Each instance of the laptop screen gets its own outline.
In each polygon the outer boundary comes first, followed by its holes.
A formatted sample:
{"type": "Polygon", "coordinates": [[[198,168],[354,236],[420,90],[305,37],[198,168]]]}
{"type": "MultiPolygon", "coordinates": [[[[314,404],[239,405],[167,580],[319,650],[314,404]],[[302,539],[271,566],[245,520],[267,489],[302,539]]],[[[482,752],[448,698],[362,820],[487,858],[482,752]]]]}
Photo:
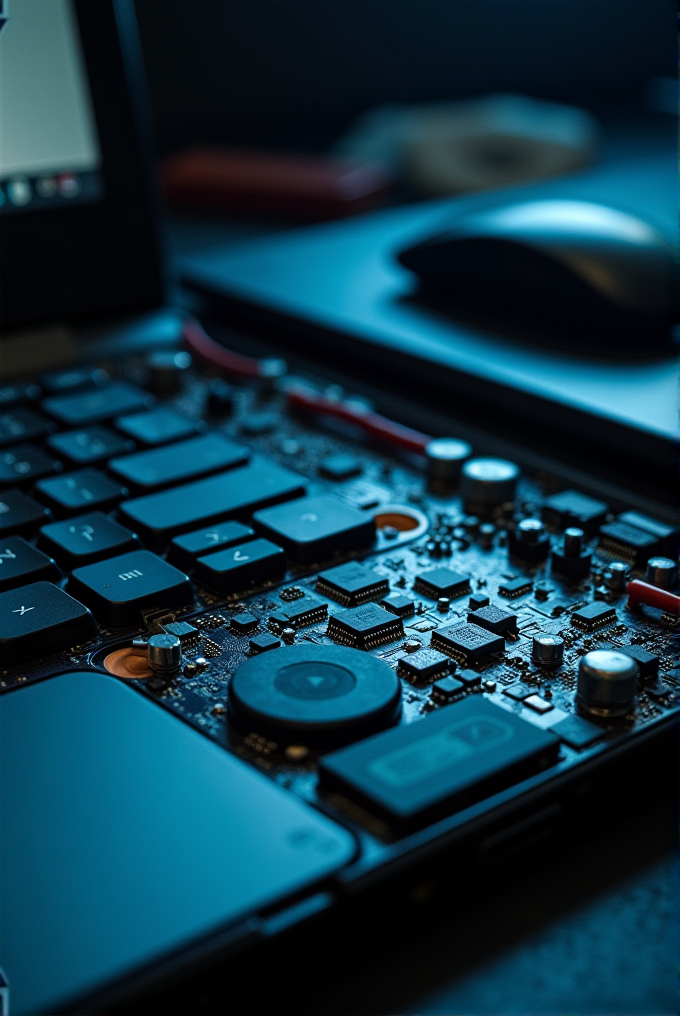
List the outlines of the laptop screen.
{"type": "Polygon", "coordinates": [[[13,0],[4,10],[8,19],[0,36],[0,125],[2,132],[0,151],[0,214],[4,214],[57,207],[62,204],[96,200],[102,196],[101,152],[78,26],[70,0],[13,0]]]}

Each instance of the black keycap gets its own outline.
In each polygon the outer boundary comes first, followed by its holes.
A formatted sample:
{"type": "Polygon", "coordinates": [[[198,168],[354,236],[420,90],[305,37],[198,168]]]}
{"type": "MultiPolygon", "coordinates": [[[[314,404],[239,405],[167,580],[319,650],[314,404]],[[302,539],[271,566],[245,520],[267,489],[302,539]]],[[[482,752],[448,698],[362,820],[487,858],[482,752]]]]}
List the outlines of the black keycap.
{"type": "Polygon", "coordinates": [[[255,509],[304,495],[304,482],[301,477],[273,463],[256,461],[247,467],[197,481],[171,490],[133,499],[123,504],[120,510],[121,520],[140,536],[146,545],[158,549],[164,548],[173,536],[219,522],[231,517],[247,519],[255,509]]]}
{"type": "Polygon", "coordinates": [[[139,550],[76,569],[68,580],[68,591],[92,609],[94,614],[107,623],[116,626],[131,624],[140,620],[140,611],[146,608],[173,608],[192,603],[194,598],[191,583],[186,575],[150,552],[139,550]]]}
{"type": "Polygon", "coordinates": [[[53,523],[42,527],[39,534],[38,545],[58,561],[66,571],[141,548],[137,536],[101,512],[91,512],[65,521],[53,523]]]}
{"type": "Polygon", "coordinates": [[[16,536],[10,536],[0,541],[0,593],[24,584],[39,581],[45,581],[56,582],[61,578],[61,574],[54,561],[20,537],[16,536]]]}
{"type": "Polygon", "coordinates": [[[46,443],[49,448],[75,466],[92,465],[126,453],[134,452],[135,447],[134,442],[103,426],[94,426],[60,433],[51,436],[46,443]]]}
{"type": "Polygon", "coordinates": [[[0,537],[6,534],[14,534],[26,536],[33,536],[41,526],[51,521],[53,517],[49,509],[16,489],[11,489],[2,492],[0,496],[0,537]]]}
{"type": "Polygon", "coordinates": [[[105,387],[80,394],[50,396],[41,403],[43,410],[67,426],[77,427],[112,419],[127,413],[138,412],[150,407],[155,402],[152,395],[126,382],[113,382],[105,387]]]}
{"type": "Polygon", "coordinates": [[[0,413],[0,448],[25,441],[38,440],[42,438],[55,427],[42,416],[31,409],[20,406],[0,413]]]}
{"type": "Polygon", "coordinates": [[[40,398],[42,393],[38,385],[31,383],[24,383],[19,382],[0,386],[0,411],[12,406],[27,402],[34,401],[40,398]]]}
{"type": "Polygon", "coordinates": [[[301,564],[309,564],[328,559],[336,553],[370,546],[375,538],[375,523],[372,517],[331,496],[323,495],[301,499],[290,504],[265,509],[256,513],[253,517],[255,523],[266,535],[283,546],[291,560],[301,564]]]}
{"type": "Polygon", "coordinates": [[[57,586],[49,582],[39,581],[0,594],[0,663],[7,665],[32,657],[41,656],[90,641],[97,635],[97,626],[89,610],[57,586]]]}
{"type": "Polygon", "coordinates": [[[212,592],[223,594],[242,591],[253,585],[269,580],[273,581],[284,578],[286,564],[284,550],[265,539],[259,539],[208,555],[197,560],[194,569],[194,578],[212,592]]]}
{"type": "Polygon", "coordinates": [[[160,488],[245,464],[250,456],[249,450],[238,445],[217,434],[209,434],[167,447],[141,452],[121,458],[113,459],[109,464],[110,471],[140,492],[149,492],[160,488]]]}
{"type": "Polygon", "coordinates": [[[100,368],[86,367],[77,367],[72,369],[53,372],[43,375],[40,380],[45,392],[49,394],[58,394],[78,392],[107,385],[109,381],[108,372],[100,368]]]}
{"type": "Polygon", "coordinates": [[[43,477],[57,474],[63,470],[61,463],[47,454],[41,449],[33,445],[21,444],[0,452],[0,486],[11,485],[25,485],[43,477]]]}
{"type": "Polygon", "coordinates": [[[95,469],[82,469],[58,477],[38,481],[35,487],[36,494],[53,510],[56,517],[63,518],[89,508],[95,508],[106,511],[115,507],[121,499],[127,496],[128,490],[95,469]]]}
{"type": "Polygon", "coordinates": [[[205,429],[205,425],[184,416],[169,408],[161,407],[146,412],[123,416],[115,420],[115,425],[117,429],[130,436],[140,443],[149,446],[164,444],[194,435],[205,429]]]}
{"type": "Polygon", "coordinates": [[[239,522],[231,521],[176,537],[169,546],[168,558],[174,565],[190,572],[197,558],[245,541],[255,535],[253,530],[239,522]]]}

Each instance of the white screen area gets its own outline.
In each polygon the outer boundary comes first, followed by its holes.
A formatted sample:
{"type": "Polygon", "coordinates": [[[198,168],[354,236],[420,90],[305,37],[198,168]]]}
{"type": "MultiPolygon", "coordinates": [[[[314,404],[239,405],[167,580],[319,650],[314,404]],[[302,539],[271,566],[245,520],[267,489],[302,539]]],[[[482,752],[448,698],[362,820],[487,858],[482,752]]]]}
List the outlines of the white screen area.
{"type": "Polygon", "coordinates": [[[69,0],[9,0],[4,7],[8,20],[0,35],[0,180],[19,174],[30,176],[53,173],[94,171],[100,166],[100,154],[86,71],[81,51],[77,23],[69,0]]]}

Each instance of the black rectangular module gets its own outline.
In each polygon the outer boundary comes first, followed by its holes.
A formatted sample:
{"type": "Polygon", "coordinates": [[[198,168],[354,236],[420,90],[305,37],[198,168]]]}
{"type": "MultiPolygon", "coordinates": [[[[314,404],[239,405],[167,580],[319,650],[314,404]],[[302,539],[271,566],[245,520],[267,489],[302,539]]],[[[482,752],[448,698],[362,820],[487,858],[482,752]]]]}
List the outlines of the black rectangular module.
{"type": "Polygon", "coordinates": [[[259,511],[253,514],[254,523],[267,536],[282,546],[291,560],[299,564],[306,565],[330,559],[334,555],[369,547],[375,541],[375,522],[373,516],[360,511],[333,496],[317,495],[259,511]]]}
{"type": "Polygon", "coordinates": [[[416,591],[429,598],[436,599],[443,597],[453,599],[462,596],[470,591],[470,581],[468,576],[464,576],[446,567],[440,567],[421,573],[416,576],[414,587],[416,591]]]}
{"type": "Polygon", "coordinates": [[[389,590],[389,582],[370,568],[358,562],[353,561],[322,572],[317,578],[316,587],[317,591],[336,600],[346,607],[357,606],[386,594],[389,590]]]}
{"type": "Polygon", "coordinates": [[[249,450],[237,445],[218,434],[210,433],[166,446],[112,459],[109,463],[109,470],[139,493],[146,493],[246,464],[249,458],[249,450]]]}
{"type": "Polygon", "coordinates": [[[618,620],[615,609],[600,601],[595,601],[575,611],[571,616],[572,625],[573,624],[588,631],[593,631],[612,621],[618,620]]]}
{"type": "Polygon", "coordinates": [[[467,616],[468,622],[478,625],[495,634],[502,635],[509,634],[513,635],[517,633],[517,615],[491,604],[482,608],[469,612],[467,616]]]}
{"type": "Polygon", "coordinates": [[[434,647],[453,654],[465,661],[477,661],[492,653],[504,652],[505,644],[503,637],[487,631],[476,624],[463,623],[445,626],[434,630],[431,636],[431,642],[434,647]]]}
{"type": "Polygon", "coordinates": [[[285,556],[281,548],[264,539],[257,539],[199,558],[196,562],[194,573],[196,580],[207,589],[218,594],[239,592],[266,581],[277,581],[285,576],[285,556]]]}
{"type": "Polygon", "coordinates": [[[338,791],[400,828],[413,828],[460,810],[542,771],[557,760],[559,741],[555,735],[530,724],[479,696],[473,696],[429,714],[421,721],[395,728],[322,758],[319,764],[322,788],[338,791]]]}
{"type": "Polygon", "coordinates": [[[281,643],[279,639],[274,636],[270,633],[264,633],[250,638],[249,647],[251,653],[256,654],[268,651],[280,647],[281,643]]]}
{"type": "Polygon", "coordinates": [[[610,556],[624,561],[633,566],[638,566],[643,564],[651,557],[661,553],[661,541],[657,536],[636,527],[617,520],[601,527],[598,549],[610,556]]]}
{"type": "Polygon", "coordinates": [[[660,553],[672,557],[677,556],[680,531],[677,527],[656,520],[636,511],[627,511],[617,517],[618,522],[635,527],[656,537],[660,542],[660,553]]]}
{"type": "Polygon", "coordinates": [[[478,673],[470,669],[462,669],[456,671],[456,676],[464,685],[467,689],[479,686],[481,683],[481,674],[478,673]]]}
{"type": "Polygon", "coordinates": [[[398,593],[393,593],[379,601],[381,605],[391,612],[403,618],[413,615],[415,611],[415,606],[414,602],[411,598],[398,593]]]}
{"type": "Polygon", "coordinates": [[[552,528],[561,530],[570,527],[577,527],[582,529],[587,533],[593,533],[605,520],[609,506],[605,503],[573,490],[565,490],[546,499],[542,509],[542,520],[552,528]]]}
{"type": "Polygon", "coordinates": [[[499,585],[498,591],[500,595],[509,599],[513,599],[524,595],[532,590],[533,586],[532,580],[524,577],[502,581],[499,585]]]}
{"type": "Polygon", "coordinates": [[[602,737],[605,731],[594,724],[576,715],[571,715],[552,726],[552,731],[565,743],[574,749],[581,749],[589,746],[602,737]]]}
{"type": "Polygon", "coordinates": [[[461,681],[449,676],[434,682],[432,686],[431,695],[433,701],[441,705],[448,704],[461,693],[465,690],[465,685],[461,681]]]}
{"type": "Polygon", "coordinates": [[[327,634],[335,641],[348,646],[367,649],[392,641],[403,636],[403,621],[376,604],[370,603],[358,607],[344,610],[329,619],[327,634]]]}
{"type": "Polygon", "coordinates": [[[627,645],[619,647],[619,651],[634,659],[638,663],[640,679],[658,679],[660,655],[651,653],[639,645],[627,645]]]}
{"type": "Polygon", "coordinates": [[[328,612],[328,605],[315,597],[310,595],[306,595],[292,602],[282,603],[270,617],[282,625],[298,628],[310,625],[326,619],[328,612]]]}
{"type": "Polygon", "coordinates": [[[424,648],[400,659],[397,670],[399,674],[414,683],[422,683],[442,677],[451,669],[451,661],[447,656],[431,648],[424,648]]]}

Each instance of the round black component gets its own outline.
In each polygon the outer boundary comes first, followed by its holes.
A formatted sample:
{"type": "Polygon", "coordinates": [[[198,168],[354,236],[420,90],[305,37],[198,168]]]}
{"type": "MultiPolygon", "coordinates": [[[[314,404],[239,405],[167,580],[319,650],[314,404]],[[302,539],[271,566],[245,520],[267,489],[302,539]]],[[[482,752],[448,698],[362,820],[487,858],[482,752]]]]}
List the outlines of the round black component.
{"type": "Polygon", "coordinates": [[[401,712],[401,685],[393,670],[384,662],[360,650],[338,646],[292,645],[252,657],[239,668],[231,682],[228,702],[230,718],[241,730],[262,732],[284,744],[293,743],[329,747],[359,739],[396,722],[401,712]]]}

